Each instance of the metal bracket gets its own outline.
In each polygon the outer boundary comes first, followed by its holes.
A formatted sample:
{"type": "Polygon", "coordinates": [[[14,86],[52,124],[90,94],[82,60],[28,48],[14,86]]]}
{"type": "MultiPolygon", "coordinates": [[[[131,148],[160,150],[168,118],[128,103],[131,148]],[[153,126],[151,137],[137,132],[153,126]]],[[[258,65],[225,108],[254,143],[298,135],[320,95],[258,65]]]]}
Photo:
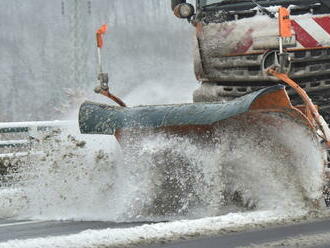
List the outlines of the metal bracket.
{"type": "Polygon", "coordinates": [[[286,52],[280,53],[277,51],[272,51],[264,54],[264,57],[261,64],[261,70],[263,71],[264,75],[269,75],[268,70],[271,69],[276,69],[278,72],[288,74],[291,68],[291,66],[290,55],[286,52]]]}

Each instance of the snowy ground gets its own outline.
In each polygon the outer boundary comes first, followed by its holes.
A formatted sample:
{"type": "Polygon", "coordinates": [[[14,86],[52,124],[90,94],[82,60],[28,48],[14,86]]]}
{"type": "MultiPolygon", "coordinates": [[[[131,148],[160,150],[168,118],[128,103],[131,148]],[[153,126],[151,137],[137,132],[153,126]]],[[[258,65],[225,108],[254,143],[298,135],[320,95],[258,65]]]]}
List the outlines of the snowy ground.
{"type": "Polygon", "coordinates": [[[126,247],[130,245],[146,245],[154,243],[162,243],[176,240],[180,240],[192,238],[197,238],[201,236],[208,235],[208,236],[242,230],[245,229],[261,227],[271,224],[278,223],[286,223],[300,219],[308,213],[304,212],[287,213],[271,211],[256,211],[245,213],[231,213],[224,216],[205,218],[194,220],[187,220],[175,221],[168,223],[161,223],[148,225],[144,225],[139,227],[122,229],[88,230],[74,235],[55,237],[21,240],[15,240],[0,244],[1,248],[11,248],[66,247],[71,248],[86,247],[126,247]]]}
{"type": "Polygon", "coordinates": [[[308,248],[313,247],[322,248],[329,247],[330,237],[330,233],[328,232],[324,232],[326,233],[321,233],[317,234],[309,235],[304,236],[304,235],[295,236],[288,239],[271,242],[260,244],[258,245],[254,244],[247,246],[242,246],[238,248],[278,248],[282,247],[291,248],[308,248]]]}
{"type": "Polygon", "coordinates": [[[289,223],[311,217],[315,206],[314,202],[322,198],[322,155],[316,139],[296,124],[283,122],[281,127],[288,125],[293,138],[288,141],[287,133],[277,133],[277,125],[265,127],[256,125],[252,128],[261,129],[263,134],[273,138],[260,137],[260,132],[254,135],[250,127],[246,133],[241,127],[230,124],[219,130],[219,146],[202,148],[182,138],[167,140],[162,137],[144,140],[142,147],[125,155],[114,140],[100,136],[81,137],[74,129],[55,137],[46,136],[44,146],[46,154],[37,159],[26,160],[20,169],[11,175],[14,182],[13,187],[0,190],[0,218],[7,218],[42,220],[80,220],[141,221],[173,220],[166,223],[151,224],[138,227],[121,229],[90,230],[77,234],[65,236],[11,241],[0,243],[0,247],[124,247],[130,245],[140,245],[193,238],[267,226],[273,224],[289,223]],[[190,190],[190,194],[182,194],[180,188],[170,188],[180,194],[181,202],[177,203],[176,209],[155,209],[155,199],[160,200],[159,195],[166,194],[161,182],[164,170],[159,170],[163,158],[159,151],[175,150],[179,155],[173,162],[181,167],[188,161],[187,175],[177,171],[172,176],[177,180],[172,182],[191,184],[186,190],[190,190]],[[226,194],[241,191],[241,206],[230,210],[226,204],[226,194]],[[241,138],[236,140],[231,139],[233,132],[241,138]]]}

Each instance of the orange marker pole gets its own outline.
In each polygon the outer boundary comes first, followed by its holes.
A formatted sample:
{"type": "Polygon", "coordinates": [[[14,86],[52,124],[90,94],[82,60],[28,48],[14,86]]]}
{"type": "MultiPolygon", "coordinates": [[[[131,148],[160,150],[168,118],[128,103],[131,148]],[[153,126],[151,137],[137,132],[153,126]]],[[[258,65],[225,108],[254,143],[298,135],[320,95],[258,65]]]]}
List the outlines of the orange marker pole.
{"type": "Polygon", "coordinates": [[[101,49],[103,46],[103,36],[106,32],[108,27],[106,24],[104,24],[97,30],[96,35],[97,46],[98,58],[98,73],[102,73],[102,64],[101,49]]]}
{"type": "Polygon", "coordinates": [[[283,38],[287,38],[292,37],[292,32],[291,25],[290,14],[288,9],[283,7],[280,7],[279,10],[279,37],[280,49],[280,53],[283,53],[283,38]]]}
{"type": "Polygon", "coordinates": [[[97,46],[98,58],[98,80],[101,84],[94,89],[95,93],[104,95],[105,96],[112,100],[122,107],[126,107],[127,105],[118,97],[110,93],[108,85],[108,73],[103,73],[102,70],[102,66],[101,49],[103,46],[103,37],[109,27],[105,24],[104,24],[97,30],[96,35],[97,46]]]}
{"type": "Polygon", "coordinates": [[[96,34],[97,46],[98,48],[102,48],[103,46],[103,36],[107,30],[108,26],[106,24],[102,25],[97,31],[96,34]]]}

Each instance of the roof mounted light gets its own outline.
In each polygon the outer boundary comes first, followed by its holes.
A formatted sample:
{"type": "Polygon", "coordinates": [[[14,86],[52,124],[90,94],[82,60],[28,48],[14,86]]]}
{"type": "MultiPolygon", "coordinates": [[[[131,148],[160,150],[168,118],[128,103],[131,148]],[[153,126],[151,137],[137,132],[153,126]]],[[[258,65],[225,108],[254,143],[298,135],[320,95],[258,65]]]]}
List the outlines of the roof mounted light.
{"type": "Polygon", "coordinates": [[[186,3],[186,0],[171,0],[171,7],[174,12],[175,7],[180,4],[185,3],[186,3]]]}
{"type": "Polygon", "coordinates": [[[193,16],[195,12],[194,6],[188,3],[184,3],[177,5],[174,9],[174,15],[179,18],[185,19],[189,18],[193,16]]]}

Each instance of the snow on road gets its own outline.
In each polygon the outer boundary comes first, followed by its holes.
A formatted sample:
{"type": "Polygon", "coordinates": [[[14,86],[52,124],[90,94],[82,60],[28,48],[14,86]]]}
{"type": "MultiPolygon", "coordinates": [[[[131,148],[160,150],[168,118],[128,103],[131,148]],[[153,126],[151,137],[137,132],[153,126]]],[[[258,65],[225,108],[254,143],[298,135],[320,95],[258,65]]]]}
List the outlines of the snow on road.
{"type": "Polygon", "coordinates": [[[137,227],[121,229],[87,230],[78,234],[65,236],[42,238],[23,240],[14,240],[3,243],[0,243],[0,248],[51,248],[55,247],[78,248],[87,247],[91,248],[98,247],[126,247],[130,245],[145,245],[160,242],[167,242],[175,240],[191,238],[197,238],[203,235],[209,235],[230,232],[237,230],[266,225],[270,223],[279,223],[297,219],[306,216],[307,212],[303,211],[284,212],[274,211],[253,211],[255,212],[235,213],[231,213],[223,216],[204,218],[193,220],[187,220],[175,221],[167,223],[150,224],[137,227]]]}
{"type": "Polygon", "coordinates": [[[284,248],[282,247],[291,248],[308,248],[315,247],[319,248],[324,247],[329,247],[330,239],[330,235],[329,231],[324,233],[315,234],[309,235],[301,235],[293,237],[283,240],[276,241],[274,242],[270,242],[259,244],[254,244],[247,246],[237,247],[240,248],[284,248]]]}
{"type": "Polygon", "coordinates": [[[239,126],[228,123],[224,130],[219,129],[218,145],[204,148],[182,138],[168,140],[163,137],[145,140],[140,148],[127,155],[107,137],[106,142],[100,137],[85,138],[81,142],[79,135],[70,130],[69,134],[63,134],[63,140],[56,136],[48,147],[44,146],[46,155],[38,160],[32,160],[12,175],[15,182],[12,188],[0,190],[0,218],[14,217],[18,219],[45,220],[79,220],[138,221],[177,220],[171,222],[145,225],[133,228],[119,229],[91,230],[72,235],[24,240],[12,240],[0,244],[0,248],[77,247],[124,247],[198,237],[202,235],[212,235],[277,223],[286,223],[309,216],[312,205],[322,197],[322,188],[323,154],[315,137],[295,123],[282,123],[291,133],[292,139],[287,140],[287,133],[279,133],[277,125],[265,127],[261,125],[251,128],[262,130],[263,137],[257,132],[246,132],[239,126]],[[177,188],[167,188],[163,177],[167,172],[163,170],[161,161],[168,159],[169,151],[175,151],[173,160],[169,160],[178,168],[186,168],[185,173],[177,170],[171,176],[171,182],[176,183],[177,188]],[[241,192],[240,208],[222,211],[228,204],[228,194],[232,195],[241,192]],[[164,209],[158,203],[160,199],[164,203],[171,202],[164,209]],[[180,201],[171,204],[176,193],[180,201]],[[233,132],[241,137],[236,140],[232,138],[233,132]],[[161,198],[166,194],[170,198],[161,198]]]}

